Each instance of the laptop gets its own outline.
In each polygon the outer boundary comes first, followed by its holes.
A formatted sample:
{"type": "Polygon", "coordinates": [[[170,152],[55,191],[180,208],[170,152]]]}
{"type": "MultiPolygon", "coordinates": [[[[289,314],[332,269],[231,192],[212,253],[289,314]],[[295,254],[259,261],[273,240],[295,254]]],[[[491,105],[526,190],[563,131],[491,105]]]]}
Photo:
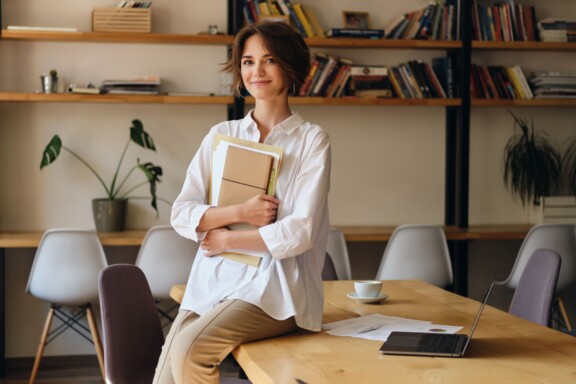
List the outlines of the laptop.
{"type": "Polygon", "coordinates": [[[444,334],[417,332],[392,332],[380,349],[380,354],[403,355],[434,356],[445,357],[463,357],[491,292],[495,282],[493,281],[490,285],[478,310],[473,324],[468,335],[460,334],[444,334]]]}

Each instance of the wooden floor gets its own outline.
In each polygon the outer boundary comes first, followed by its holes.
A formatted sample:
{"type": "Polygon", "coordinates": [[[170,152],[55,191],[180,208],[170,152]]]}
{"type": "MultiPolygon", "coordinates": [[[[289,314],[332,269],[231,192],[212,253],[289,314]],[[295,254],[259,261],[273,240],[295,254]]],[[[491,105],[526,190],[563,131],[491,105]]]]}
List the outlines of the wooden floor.
{"type": "MultiPolygon", "coordinates": [[[[103,382],[97,360],[95,356],[75,356],[73,357],[46,357],[42,362],[36,383],[39,384],[102,384],[103,382]]],[[[5,384],[24,384],[28,383],[33,361],[30,357],[25,359],[8,359],[7,364],[6,373],[5,377],[0,377],[0,383],[5,384]]],[[[232,359],[228,358],[221,364],[220,371],[222,377],[238,377],[239,369],[232,359]]]]}

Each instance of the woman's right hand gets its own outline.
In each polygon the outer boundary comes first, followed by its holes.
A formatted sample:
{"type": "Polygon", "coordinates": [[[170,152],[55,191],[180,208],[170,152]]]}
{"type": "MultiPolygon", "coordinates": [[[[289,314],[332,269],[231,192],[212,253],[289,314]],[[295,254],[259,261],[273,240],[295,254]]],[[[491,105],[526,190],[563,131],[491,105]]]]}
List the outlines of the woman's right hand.
{"type": "Polygon", "coordinates": [[[241,205],[242,222],[244,222],[259,227],[269,224],[275,221],[280,200],[272,196],[263,194],[259,194],[249,199],[241,205]]]}

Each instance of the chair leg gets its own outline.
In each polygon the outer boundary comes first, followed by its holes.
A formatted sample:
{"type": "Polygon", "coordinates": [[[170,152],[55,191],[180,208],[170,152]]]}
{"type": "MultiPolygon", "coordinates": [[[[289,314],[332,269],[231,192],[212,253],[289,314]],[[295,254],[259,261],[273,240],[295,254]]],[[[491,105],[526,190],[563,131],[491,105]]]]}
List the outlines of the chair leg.
{"type": "Polygon", "coordinates": [[[34,363],[33,367],[29,381],[29,384],[34,384],[35,380],[38,373],[40,362],[46,345],[47,339],[53,318],[54,314],[54,310],[52,306],[51,306],[47,316],[44,328],[41,337],[34,363]]]}
{"type": "Polygon", "coordinates": [[[92,335],[93,340],[102,375],[104,382],[106,382],[104,359],[103,355],[103,351],[98,329],[94,316],[91,305],[87,303],[86,312],[87,318],[92,335]]]}
{"type": "Polygon", "coordinates": [[[561,315],[565,323],[568,332],[572,330],[572,326],[564,304],[563,300],[561,296],[558,296],[557,299],[559,310],[560,308],[561,315]]]}

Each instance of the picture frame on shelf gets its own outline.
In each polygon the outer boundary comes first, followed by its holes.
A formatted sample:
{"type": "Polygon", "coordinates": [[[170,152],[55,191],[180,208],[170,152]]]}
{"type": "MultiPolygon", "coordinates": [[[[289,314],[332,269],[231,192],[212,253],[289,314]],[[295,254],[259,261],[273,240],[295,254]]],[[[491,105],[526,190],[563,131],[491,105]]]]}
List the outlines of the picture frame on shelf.
{"type": "Polygon", "coordinates": [[[343,12],[343,20],[344,28],[361,29],[369,29],[370,27],[369,16],[368,12],[344,11],[343,12]]]}
{"type": "Polygon", "coordinates": [[[290,20],[288,15],[260,15],[258,19],[258,22],[282,22],[287,24],[290,25],[290,20]]]}

